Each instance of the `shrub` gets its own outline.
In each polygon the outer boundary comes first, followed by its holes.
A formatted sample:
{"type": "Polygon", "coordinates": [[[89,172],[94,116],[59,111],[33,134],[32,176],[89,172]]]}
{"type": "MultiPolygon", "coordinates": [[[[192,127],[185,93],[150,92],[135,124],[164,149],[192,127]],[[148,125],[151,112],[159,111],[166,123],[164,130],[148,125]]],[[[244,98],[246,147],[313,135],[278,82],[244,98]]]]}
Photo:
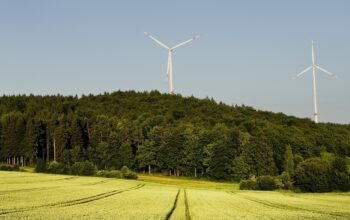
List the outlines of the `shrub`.
{"type": "Polygon", "coordinates": [[[101,177],[106,177],[106,173],[110,171],[104,170],[98,170],[96,174],[96,176],[101,177]]]}
{"type": "Polygon", "coordinates": [[[46,162],[44,160],[38,159],[37,164],[36,162],[35,172],[41,173],[46,172],[46,162]]]}
{"type": "Polygon", "coordinates": [[[294,180],[295,184],[294,185],[299,188],[303,192],[327,192],[332,191],[331,180],[330,176],[331,176],[331,169],[329,162],[325,161],[320,158],[310,158],[300,163],[295,171],[294,180]]]}
{"type": "Polygon", "coordinates": [[[70,169],[70,174],[75,175],[80,175],[81,166],[81,162],[77,162],[73,164],[70,169]]]}
{"type": "Polygon", "coordinates": [[[123,166],[121,169],[122,174],[124,175],[128,173],[129,172],[129,168],[127,166],[123,166]]]}
{"type": "Polygon", "coordinates": [[[46,172],[56,174],[69,174],[65,172],[65,167],[67,167],[63,164],[53,161],[54,162],[50,162],[47,166],[46,172]]]}
{"type": "Polygon", "coordinates": [[[275,177],[271,176],[259,176],[257,179],[257,183],[260,190],[272,190],[277,189],[276,183],[275,181],[275,177]]]}
{"type": "Polygon", "coordinates": [[[121,170],[121,172],[124,178],[129,179],[137,179],[138,177],[136,173],[130,170],[129,169],[127,166],[123,166],[121,170]]]}
{"type": "Polygon", "coordinates": [[[74,163],[70,170],[71,170],[71,174],[75,175],[92,176],[96,174],[96,169],[95,165],[91,162],[87,161],[83,162],[78,162],[74,163]]]}
{"type": "Polygon", "coordinates": [[[86,161],[82,163],[84,164],[83,165],[81,171],[81,175],[88,176],[92,176],[96,174],[96,169],[95,165],[92,162],[86,161]]]}
{"type": "Polygon", "coordinates": [[[283,183],[282,189],[291,189],[293,188],[293,184],[290,174],[288,172],[284,171],[279,177],[280,181],[281,179],[282,185],[283,183]]]}
{"type": "Polygon", "coordinates": [[[113,170],[109,172],[107,177],[112,178],[116,178],[120,179],[123,178],[123,175],[121,171],[117,170],[113,170]]]}
{"type": "Polygon", "coordinates": [[[281,178],[279,177],[275,177],[274,180],[276,189],[284,189],[285,185],[283,183],[281,178]]]}
{"type": "Polygon", "coordinates": [[[241,179],[240,184],[239,186],[240,190],[257,190],[259,189],[258,184],[254,176],[253,178],[251,178],[247,180],[242,180],[241,179]]]}
{"type": "Polygon", "coordinates": [[[20,165],[18,164],[14,164],[13,167],[13,171],[19,171],[20,169],[20,165]]]}
{"type": "Polygon", "coordinates": [[[129,171],[126,175],[122,175],[125,177],[123,178],[130,179],[138,179],[138,177],[137,173],[133,172],[134,171],[129,171]]]}
{"type": "Polygon", "coordinates": [[[99,170],[96,175],[101,177],[114,178],[122,179],[123,177],[123,175],[121,171],[117,170],[110,170],[112,171],[106,170],[99,170]]]}
{"type": "Polygon", "coordinates": [[[0,164],[0,170],[7,171],[13,171],[14,169],[13,165],[5,164],[0,164]]]}

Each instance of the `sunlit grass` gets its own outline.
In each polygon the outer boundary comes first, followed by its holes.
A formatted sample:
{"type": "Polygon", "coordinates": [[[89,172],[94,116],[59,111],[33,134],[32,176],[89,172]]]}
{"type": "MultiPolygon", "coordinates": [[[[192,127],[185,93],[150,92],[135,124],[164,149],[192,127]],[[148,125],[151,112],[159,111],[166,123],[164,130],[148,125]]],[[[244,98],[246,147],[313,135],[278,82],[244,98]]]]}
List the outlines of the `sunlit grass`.
{"type": "Polygon", "coordinates": [[[350,193],[295,193],[288,191],[269,192],[265,191],[240,191],[237,184],[221,182],[213,182],[184,178],[142,175],[138,181],[93,177],[83,177],[63,175],[41,174],[21,172],[0,172],[0,219],[168,219],[260,219],[350,219],[350,193]]]}

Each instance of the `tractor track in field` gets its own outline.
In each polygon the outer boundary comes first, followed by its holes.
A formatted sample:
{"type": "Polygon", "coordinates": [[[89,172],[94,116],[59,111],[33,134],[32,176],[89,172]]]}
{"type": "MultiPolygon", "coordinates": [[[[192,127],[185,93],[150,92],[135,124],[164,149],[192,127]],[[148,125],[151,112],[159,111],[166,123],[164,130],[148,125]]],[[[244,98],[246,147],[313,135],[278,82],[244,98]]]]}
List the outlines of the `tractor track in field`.
{"type": "Polygon", "coordinates": [[[173,205],[170,211],[169,211],[165,217],[165,220],[169,220],[171,217],[173,213],[176,208],[178,200],[179,195],[181,190],[179,188],[177,194],[173,203],[173,205]]]}
{"type": "Polygon", "coordinates": [[[187,193],[186,189],[184,189],[184,193],[185,205],[185,210],[186,220],[191,220],[191,216],[190,214],[188,202],[187,193]]]}
{"type": "Polygon", "coordinates": [[[343,217],[348,219],[350,218],[350,214],[348,213],[331,213],[320,210],[307,209],[293,206],[287,205],[278,204],[271,202],[266,201],[249,196],[245,195],[242,195],[238,193],[230,191],[228,191],[229,194],[233,194],[250,201],[266,206],[281,209],[286,210],[297,211],[301,211],[312,212],[312,213],[328,215],[336,217],[343,217]]]}
{"type": "Polygon", "coordinates": [[[102,184],[109,182],[107,180],[103,180],[103,181],[94,182],[92,183],[83,184],[80,186],[90,186],[102,184]]]}
{"type": "Polygon", "coordinates": [[[145,186],[145,184],[139,184],[135,186],[121,190],[115,190],[91,196],[78,199],[61,202],[49,204],[47,205],[35,206],[26,208],[7,210],[0,210],[0,216],[3,215],[21,212],[30,211],[37,209],[43,208],[62,207],[67,207],[91,202],[110,197],[114,195],[129,191],[136,190],[141,188],[145,186]]]}
{"type": "Polygon", "coordinates": [[[56,179],[45,180],[37,181],[22,181],[18,182],[4,183],[0,183],[1,184],[9,184],[7,185],[14,184],[22,184],[35,183],[50,182],[56,181],[69,180],[79,178],[78,176],[73,176],[75,177],[68,177],[56,179]]]}
{"type": "Polygon", "coordinates": [[[53,187],[44,187],[30,188],[24,189],[10,190],[0,191],[0,196],[3,195],[13,193],[29,192],[35,191],[39,191],[49,189],[60,188],[55,186],[53,187]]]}
{"type": "Polygon", "coordinates": [[[100,194],[75,200],[71,200],[63,203],[57,203],[50,206],[52,207],[59,206],[64,207],[82,204],[98,200],[102,199],[118,194],[125,192],[139,189],[145,186],[145,184],[139,184],[135,186],[127,189],[121,190],[115,190],[108,192],[100,194]]]}

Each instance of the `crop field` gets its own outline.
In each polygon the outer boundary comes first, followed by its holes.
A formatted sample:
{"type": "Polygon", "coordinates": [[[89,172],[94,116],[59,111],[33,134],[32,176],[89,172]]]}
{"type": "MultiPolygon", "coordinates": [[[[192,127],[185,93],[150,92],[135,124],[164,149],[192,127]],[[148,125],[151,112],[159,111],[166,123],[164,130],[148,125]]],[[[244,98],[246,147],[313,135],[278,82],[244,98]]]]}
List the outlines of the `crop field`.
{"type": "Polygon", "coordinates": [[[236,184],[219,183],[181,179],[146,176],[141,176],[139,181],[129,180],[122,180],[93,177],[84,177],[16,172],[0,172],[0,219],[201,219],[331,219],[350,219],[350,193],[326,193],[320,194],[283,192],[239,191],[236,184]]]}

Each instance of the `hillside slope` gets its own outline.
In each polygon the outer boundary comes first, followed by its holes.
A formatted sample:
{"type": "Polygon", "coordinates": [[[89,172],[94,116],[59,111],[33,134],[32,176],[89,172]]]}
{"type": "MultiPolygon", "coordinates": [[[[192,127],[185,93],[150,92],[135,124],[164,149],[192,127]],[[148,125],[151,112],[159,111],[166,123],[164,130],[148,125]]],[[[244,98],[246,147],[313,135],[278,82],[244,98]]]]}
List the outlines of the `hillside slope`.
{"type": "Polygon", "coordinates": [[[282,114],[256,110],[245,106],[229,106],[210,99],[185,98],[179,95],[162,94],[156,91],[148,92],[118,92],[79,97],[51,96],[4,96],[0,98],[0,160],[10,163],[34,164],[37,159],[49,161],[55,160],[67,164],[88,160],[94,162],[98,168],[119,168],[124,165],[140,171],[151,171],[165,172],[172,175],[205,176],[216,179],[237,179],[253,175],[279,175],[284,169],[284,158],[287,144],[292,147],[295,164],[307,158],[325,155],[350,156],[350,125],[314,123],[308,119],[301,119],[282,114]]]}

